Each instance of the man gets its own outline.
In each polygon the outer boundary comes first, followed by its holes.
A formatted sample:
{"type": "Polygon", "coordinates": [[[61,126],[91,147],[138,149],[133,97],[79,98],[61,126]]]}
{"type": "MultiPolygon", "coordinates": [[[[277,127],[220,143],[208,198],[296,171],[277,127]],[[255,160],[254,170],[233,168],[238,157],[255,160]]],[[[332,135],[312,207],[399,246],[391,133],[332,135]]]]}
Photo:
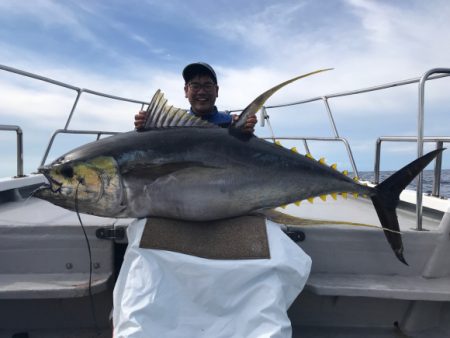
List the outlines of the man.
{"type": "MultiPolygon", "coordinates": [[[[203,224],[153,218],[137,220],[128,226],[127,232],[128,246],[122,267],[114,289],[114,308],[113,317],[115,338],[163,337],[168,338],[189,337],[202,338],[258,338],[262,337],[287,338],[292,336],[291,324],[286,311],[304,287],[311,268],[311,260],[298,246],[283,233],[278,224],[266,220],[261,216],[246,216],[228,220],[214,221],[203,224]],[[231,227],[232,231],[227,233],[222,227],[231,227]],[[149,237],[153,239],[153,245],[147,245],[149,237]],[[182,243],[174,246],[170,242],[182,243]],[[251,237],[250,241],[240,240],[251,237]]],[[[228,127],[235,117],[218,111],[215,104],[219,89],[215,72],[208,64],[199,62],[188,65],[183,71],[185,94],[191,104],[190,113],[222,127],[228,127]]],[[[251,134],[257,121],[255,117],[249,117],[242,128],[243,132],[251,134]]],[[[135,116],[136,129],[143,129],[147,112],[141,112],[135,116]]],[[[176,180],[175,176],[167,175],[161,179],[176,180]]]]}
{"type": "MultiPolygon", "coordinates": [[[[184,69],[182,73],[185,83],[184,89],[185,95],[191,106],[189,113],[222,127],[227,127],[239,116],[235,115],[232,116],[224,112],[220,112],[214,104],[218,96],[219,88],[216,74],[212,67],[206,63],[200,62],[187,65],[184,69]]],[[[250,116],[247,120],[243,128],[243,132],[248,133],[253,133],[257,120],[256,116],[250,116]]],[[[135,117],[135,126],[137,130],[142,129],[145,122],[147,111],[140,111],[135,117]]]]}

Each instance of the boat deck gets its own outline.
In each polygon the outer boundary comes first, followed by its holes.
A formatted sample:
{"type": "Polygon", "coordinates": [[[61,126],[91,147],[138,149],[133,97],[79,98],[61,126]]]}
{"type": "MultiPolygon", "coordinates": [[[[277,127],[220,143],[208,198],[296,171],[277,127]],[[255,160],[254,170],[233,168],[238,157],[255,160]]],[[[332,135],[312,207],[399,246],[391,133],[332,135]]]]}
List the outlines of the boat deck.
{"type": "MultiPolygon", "coordinates": [[[[414,231],[416,219],[415,211],[407,202],[398,207],[398,216],[404,241],[405,257],[410,265],[406,266],[396,259],[381,230],[378,218],[369,199],[338,196],[337,201],[329,197],[325,203],[317,197],[313,204],[303,201],[300,206],[292,205],[276,210],[294,218],[287,222],[279,222],[305,234],[305,239],[297,244],[313,258],[312,273],[305,289],[289,311],[294,329],[294,337],[399,337],[400,331],[393,323],[400,322],[411,304],[416,302],[437,303],[450,300],[450,264],[436,264],[441,267],[438,274],[432,268],[434,251],[440,250],[440,257],[449,257],[450,249],[445,241],[443,246],[439,244],[439,238],[450,228],[445,216],[449,206],[449,201],[425,196],[423,226],[427,231],[414,231]],[[362,302],[366,311],[373,313],[377,320],[369,321],[366,316],[359,321],[356,313],[349,309],[360,307],[362,302]],[[386,307],[390,307],[389,314],[383,315],[386,307]],[[355,302],[353,307],[346,302],[355,302]],[[325,321],[330,327],[322,326],[325,321]]],[[[7,196],[10,200],[0,204],[0,235],[5,240],[1,242],[0,281],[0,313],[10,313],[0,323],[4,328],[0,336],[10,337],[11,329],[21,324],[13,321],[30,305],[42,303],[47,315],[38,315],[36,320],[44,324],[47,317],[58,318],[61,304],[69,300],[79,302],[85,310],[80,312],[86,319],[74,319],[75,322],[89,321],[89,299],[88,294],[89,260],[85,239],[76,214],[38,199],[7,196]]],[[[108,315],[111,308],[111,293],[114,276],[114,242],[96,238],[95,231],[100,227],[127,226],[133,220],[103,218],[86,215],[81,215],[92,248],[94,265],[92,291],[97,298],[101,299],[98,311],[103,334],[108,337],[108,315]]],[[[73,324],[61,322],[62,327],[51,332],[37,329],[29,330],[33,337],[88,337],[93,333],[86,328],[70,333],[63,328],[73,324]]],[[[79,305],[67,304],[66,312],[79,305]]],[[[406,197],[412,198],[412,193],[406,193],[406,197]]],[[[430,330],[427,337],[433,337],[430,330]]]]}

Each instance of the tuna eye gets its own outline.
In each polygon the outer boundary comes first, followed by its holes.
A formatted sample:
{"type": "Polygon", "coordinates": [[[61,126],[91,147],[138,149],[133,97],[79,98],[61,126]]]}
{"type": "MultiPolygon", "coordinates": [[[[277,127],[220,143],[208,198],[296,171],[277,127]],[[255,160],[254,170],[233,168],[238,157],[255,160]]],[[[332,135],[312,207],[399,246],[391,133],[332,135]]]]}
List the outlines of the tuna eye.
{"type": "Polygon", "coordinates": [[[73,168],[70,166],[63,166],[60,170],[61,175],[62,175],[66,178],[72,178],[74,174],[73,168]]]}

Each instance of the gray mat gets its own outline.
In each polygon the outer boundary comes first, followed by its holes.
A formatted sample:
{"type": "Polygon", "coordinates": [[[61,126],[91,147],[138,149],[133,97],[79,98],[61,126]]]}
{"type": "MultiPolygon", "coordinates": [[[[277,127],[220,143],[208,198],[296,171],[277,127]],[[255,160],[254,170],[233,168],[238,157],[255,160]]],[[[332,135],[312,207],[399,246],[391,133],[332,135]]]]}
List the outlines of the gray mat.
{"type": "Polygon", "coordinates": [[[270,258],[270,253],[264,216],[257,215],[257,216],[250,215],[229,219],[205,222],[194,222],[182,221],[160,218],[148,218],[143,233],[140,243],[140,248],[168,250],[210,259],[266,259],[270,258]]]}

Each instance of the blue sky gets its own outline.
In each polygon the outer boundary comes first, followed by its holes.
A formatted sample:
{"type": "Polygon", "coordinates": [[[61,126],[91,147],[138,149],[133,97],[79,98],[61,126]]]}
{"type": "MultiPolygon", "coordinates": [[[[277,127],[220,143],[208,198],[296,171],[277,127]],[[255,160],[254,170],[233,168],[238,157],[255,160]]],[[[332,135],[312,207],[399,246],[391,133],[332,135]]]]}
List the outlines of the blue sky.
{"type": "MultiPolygon", "coordinates": [[[[147,101],[159,87],[173,105],[188,108],[182,89],[181,69],[188,63],[201,60],[212,64],[218,73],[220,90],[217,105],[224,110],[242,108],[261,92],[288,78],[317,69],[331,67],[335,70],[292,84],[273,96],[267,104],[285,103],[332,93],[417,77],[434,67],[450,67],[450,46],[447,42],[450,35],[450,4],[444,0],[419,1],[315,0],[250,0],[246,1],[174,0],[51,1],[47,0],[21,1],[1,0],[0,5],[0,64],[28,71],[85,88],[147,101]]],[[[375,140],[378,135],[414,135],[417,131],[417,85],[360,96],[330,101],[340,135],[349,139],[360,170],[372,170],[375,140]]],[[[73,92],[0,72],[0,124],[20,125],[24,132],[25,172],[36,171],[51,134],[55,129],[63,128],[75,96],[73,92]]],[[[118,103],[84,96],[70,125],[70,129],[130,130],[138,105],[118,103]]],[[[294,109],[269,110],[275,133],[293,136],[332,136],[323,105],[315,103],[294,109]]],[[[425,131],[428,136],[449,134],[449,79],[433,81],[427,88],[425,131]]],[[[416,149],[410,144],[387,144],[383,147],[382,164],[383,169],[396,169],[415,157],[416,149]]],[[[15,134],[0,131],[0,151],[4,159],[0,168],[0,177],[15,175],[15,134]]],[[[349,163],[341,158],[343,146],[310,143],[313,155],[326,157],[329,162],[338,162],[341,169],[350,169],[349,163]]],[[[50,159],[89,139],[59,135],[50,159]]],[[[270,135],[267,130],[258,127],[257,134],[261,136],[270,135]]]]}

